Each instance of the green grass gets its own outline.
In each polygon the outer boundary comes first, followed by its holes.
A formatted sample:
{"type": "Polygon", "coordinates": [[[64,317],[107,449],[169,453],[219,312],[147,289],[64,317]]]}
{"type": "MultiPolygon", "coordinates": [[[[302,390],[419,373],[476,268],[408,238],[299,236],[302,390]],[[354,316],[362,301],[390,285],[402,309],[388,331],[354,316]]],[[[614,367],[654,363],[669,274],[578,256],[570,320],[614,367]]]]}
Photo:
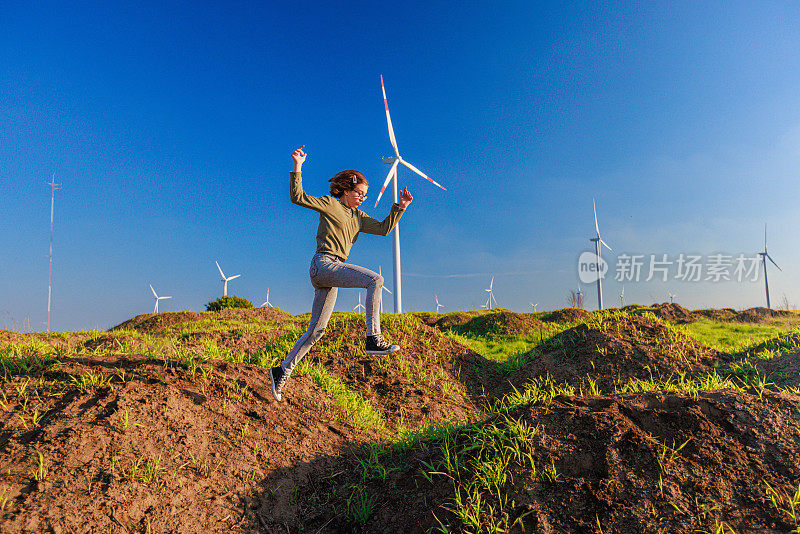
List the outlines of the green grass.
{"type": "Polygon", "coordinates": [[[696,322],[675,327],[693,338],[716,350],[732,354],[739,353],[767,340],[786,332],[787,328],[770,325],[733,323],[727,322],[719,322],[708,319],[702,319],[696,322]]]}
{"type": "Polygon", "coordinates": [[[382,433],[386,433],[386,422],[382,414],[372,406],[370,402],[364,398],[358,393],[350,389],[337,379],[333,377],[322,367],[318,365],[306,365],[307,373],[316,384],[323,388],[342,410],[346,415],[346,421],[358,428],[375,430],[382,433]]]}

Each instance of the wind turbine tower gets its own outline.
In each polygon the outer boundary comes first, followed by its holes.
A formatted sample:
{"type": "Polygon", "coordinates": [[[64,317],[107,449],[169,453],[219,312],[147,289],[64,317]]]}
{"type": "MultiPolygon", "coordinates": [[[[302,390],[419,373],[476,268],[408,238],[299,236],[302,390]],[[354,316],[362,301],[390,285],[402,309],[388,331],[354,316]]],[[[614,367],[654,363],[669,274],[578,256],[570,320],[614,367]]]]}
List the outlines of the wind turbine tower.
{"type": "Polygon", "coordinates": [[[268,287],[267,292],[266,302],[262,303],[260,307],[265,307],[265,306],[269,307],[273,307],[269,300],[269,294],[270,290],[268,287]]]}
{"type": "Polygon", "coordinates": [[[438,299],[438,295],[435,295],[436,311],[436,313],[439,313],[439,308],[444,306],[439,303],[438,299]]]}
{"type": "Polygon", "coordinates": [[[600,237],[598,221],[597,220],[595,200],[593,197],[593,204],[594,216],[596,231],[596,237],[589,239],[594,243],[595,247],[596,257],[595,261],[597,276],[598,309],[601,310],[603,309],[601,273],[600,268],[600,253],[601,251],[600,246],[601,244],[606,247],[609,251],[613,250],[600,237]]]}
{"type": "Polygon", "coordinates": [[[772,258],[768,253],[767,248],[767,228],[765,222],[765,247],[763,252],[757,253],[762,256],[764,274],[765,286],[767,308],[771,309],[769,294],[769,291],[767,275],[767,265],[766,260],[769,259],[781,272],[782,270],[772,258]]]}
{"type": "Polygon", "coordinates": [[[358,304],[352,310],[359,314],[359,310],[366,310],[365,306],[362,304],[361,299],[361,292],[359,292],[358,295],[358,304]]]}
{"type": "MultiPolygon", "coordinates": [[[[388,289],[384,284],[382,287],[382,291],[386,291],[387,292],[391,295],[392,291],[388,289]]],[[[383,308],[383,298],[381,298],[380,309],[380,314],[384,313],[383,308]]],[[[379,268],[379,275],[382,276],[382,269],[380,265],[379,268]]]]}
{"type": "Polygon", "coordinates": [[[486,304],[480,306],[489,309],[487,310],[492,310],[492,301],[496,307],[497,302],[494,296],[493,291],[493,277],[492,275],[489,288],[484,290],[489,294],[486,304]]]}
{"type": "MultiPolygon", "coordinates": [[[[391,165],[389,172],[376,201],[375,206],[376,207],[389,182],[392,181],[393,195],[393,200],[396,204],[399,199],[397,181],[397,172],[398,164],[401,164],[428,181],[446,191],[446,189],[401,157],[395,137],[388,107],[384,83],[382,75],[380,76],[389,136],[395,155],[387,158],[383,158],[383,163],[391,165]]],[[[396,313],[402,313],[402,294],[400,248],[399,235],[399,223],[394,227],[393,246],[394,288],[394,304],[396,313]]]]}
{"type": "Polygon", "coordinates": [[[154,312],[152,313],[157,313],[159,312],[158,305],[159,301],[163,299],[169,299],[173,297],[169,296],[158,296],[151,284],[150,286],[151,290],[156,300],[155,303],[154,312]]]}
{"type": "Polygon", "coordinates": [[[222,280],[224,284],[224,291],[223,296],[227,296],[227,287],[228,281],[232,280],[241,276],[240,274],[235,275],[227,278],[219,265],[217,261],[215,261],[215,262],[222,277],[222,280]]]}
{"type": "Polygon", "coordinates": [[[53,225],[54,203],[54,191],[58,188],[60,189],[61,184],[56,184],[54,178],[55,173],[53,173],[52,180],[48,185],[51,185],[51,202],[50,225],[49,265],[48,297],[47,316],[47,331],[50,332],[51,302],[52,274],[53,243],[53,225]]]}

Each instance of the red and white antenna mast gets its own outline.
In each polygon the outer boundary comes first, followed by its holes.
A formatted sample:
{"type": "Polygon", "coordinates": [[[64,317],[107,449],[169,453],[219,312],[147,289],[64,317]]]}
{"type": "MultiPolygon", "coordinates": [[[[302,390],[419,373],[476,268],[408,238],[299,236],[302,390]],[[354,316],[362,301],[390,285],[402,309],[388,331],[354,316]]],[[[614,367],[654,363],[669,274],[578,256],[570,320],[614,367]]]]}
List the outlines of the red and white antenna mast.
{"type": "Polygon", "coordinates": [[[54,193],[56,188],[60,188],[61,184],[55,184],[55,173],[53,173],[52,182],[48,183],[51,187],[51,202],[50,225],[50,235],[49,258],[49,271],[48,294],[47,317],[47,331],[50,332],[51,297],[52,279],[52,268],[53,246],[53,224],[54,202],[54,193]]]}

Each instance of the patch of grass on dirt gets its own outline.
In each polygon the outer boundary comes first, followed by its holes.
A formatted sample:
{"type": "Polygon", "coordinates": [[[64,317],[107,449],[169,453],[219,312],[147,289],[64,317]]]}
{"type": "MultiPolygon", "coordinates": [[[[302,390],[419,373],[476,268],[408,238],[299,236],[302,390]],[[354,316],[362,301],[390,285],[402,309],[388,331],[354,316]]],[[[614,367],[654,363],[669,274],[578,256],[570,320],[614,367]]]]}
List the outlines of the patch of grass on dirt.
{"type": "Polygon", "coordinates": [[[386,423],[384,417],[365,399],[359,394],[349,389],[340,381],[329,374],[321,365],[308,365],[305,370],[314,382],[325,390],[336,402],[346,415],[346,421],[352,424],[355,428],[371,429],[383,434],[386,430],[386,423]]]}
{"type": "Polygon", "coordinates": [[[773,325],[723,322],[703,318],[693,323],[678,326],[677,328],[687,335],[714,349],[731,354],[742,352],[753,346],[786,332],[786,328],[773,325]]]}

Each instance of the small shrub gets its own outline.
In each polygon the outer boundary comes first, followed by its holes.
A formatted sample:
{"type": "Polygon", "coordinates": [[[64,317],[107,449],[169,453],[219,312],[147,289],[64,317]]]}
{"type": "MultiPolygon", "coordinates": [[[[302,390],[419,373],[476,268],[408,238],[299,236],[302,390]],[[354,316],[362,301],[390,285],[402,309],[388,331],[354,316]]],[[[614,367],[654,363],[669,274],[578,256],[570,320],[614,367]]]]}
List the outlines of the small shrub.
{"type": "Polygon", "coordinates": [[[254,308],[251,302],[243,298],[235,296],[223,296],[217,300],[206,304],[206,311],[220,311],[224,309],[235,308],[242,308],[247,309],[254,308]]]}

